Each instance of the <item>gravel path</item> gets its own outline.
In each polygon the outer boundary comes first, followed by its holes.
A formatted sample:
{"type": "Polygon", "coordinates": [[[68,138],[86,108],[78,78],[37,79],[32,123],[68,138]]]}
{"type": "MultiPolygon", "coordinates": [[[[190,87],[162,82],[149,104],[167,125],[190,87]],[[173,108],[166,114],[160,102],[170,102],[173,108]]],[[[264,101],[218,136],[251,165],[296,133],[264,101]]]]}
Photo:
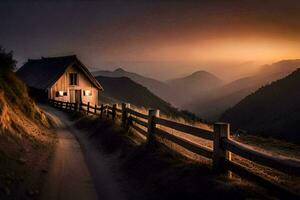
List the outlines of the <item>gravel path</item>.
{"type": "Polygon", "coordinates": [[[50,117],[56,122],[57,126],[58,143],[56,149],[54,157],[42,195],[42,199],[48,200],[52,199],[61,200],[74,200],[78,199],[83,200],[95,199],[108,200],[112,199],[113,200],[124,199],[123,195],[111,169],[108,160],[98,151],[94,145],[89,144],[88,138],[81,132],[72,126],[72,122],[68,118],[66,114],[53,108],[46,106],[41,106],[48,115],[50,117]]]}

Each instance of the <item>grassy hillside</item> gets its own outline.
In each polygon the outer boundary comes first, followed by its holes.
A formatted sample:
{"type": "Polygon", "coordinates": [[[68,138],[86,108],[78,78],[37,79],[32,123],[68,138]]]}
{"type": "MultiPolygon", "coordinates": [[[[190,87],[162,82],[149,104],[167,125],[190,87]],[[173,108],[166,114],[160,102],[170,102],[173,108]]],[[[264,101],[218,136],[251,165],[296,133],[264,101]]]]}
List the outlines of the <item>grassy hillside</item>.
{"type": "Polygon", "coordinates": [[[244,99],[235,106],[224,113],[222,117],[222,120],[232,123],[234,127],[238,127],[246,130],[252,133],[257,133],[273,137],[283,138],[295,142],[300,142],[300,135],[298,126],[300,122],[300,92],[299,88],[300,82],[300,68],[288,76],[271,84],[261,88],[257,91],[244,99]]]}
{"type": "MultiPolygon", "coordinates": [[[[85,131],[92,145],[96,147],[114,163],[111,164],[113,171],[122,173],[118,177],[119,183],[126,193],[125,199],[151,200],[164,199],[204,199],[235,199],[272,199],[267,197],[269,193],[255,185],[236,177],[229,179],[222,177],[216,176],[210,168],[210,162],[206,158],[199,156],[199,160],[195,161],[187,158],[177,153],[166,146],[155,142],[146,144],[133,132],[124,130],[110,120],[88,117],[73,118],[75,126],[80,129],[85,131]]],[[[270,195],[276,195],[273,190],[270,195]]],[[[171,146],[176,149],[176,144],[171,146]]],[[[197,156],[193,155],[192,159],[197,156]]]]}
{"type": "Polygon", "coordinates": [[[100,101],[110,103],[117,103],[124,102],[132,104],[133,106],[142,107],[148,109],[148,108],[159,109],[163,113],[170,116],[177,117],[182,117],[186,119],[194,119],[195,117],[191,113],[187,112],[182,112],[171,106],[171,105],[152,93],[145,87],[137,83],[126,77],[109,77],[97,76],[96,78],[101,84],[104,88],[104,92],[101,94],[100,101]]]}
{"type": "Polygon", "coordinates": [[[96,71],[91,73],[95,76],[114,77],[127,77],[134,81],[135,82],[142,85],[148,89],[154,94],[158,96],[164,100],[173,104],[177,104],[177,99],[174,98],[175,93],[168,84],[148,77],[143,76],[139,74],[126,71],[121,68],[119,68],[113,71],[96,71]]]}
{"type": "Polygon", "coordinates": [[[24,199],[28,197],[34,198],[39,195],[43,177],[42,171],[47,169],[47,163],[52,151],[52,146],[55,140],[54,135],[50,134],[48,130],[50,123],[43,113],[28,95],[26,86],[21,81],[17,79],[15,75],[12,71],[15,64],[12,58],[12,54],[0,49],[0,189],[0,199],[24,199]]]}

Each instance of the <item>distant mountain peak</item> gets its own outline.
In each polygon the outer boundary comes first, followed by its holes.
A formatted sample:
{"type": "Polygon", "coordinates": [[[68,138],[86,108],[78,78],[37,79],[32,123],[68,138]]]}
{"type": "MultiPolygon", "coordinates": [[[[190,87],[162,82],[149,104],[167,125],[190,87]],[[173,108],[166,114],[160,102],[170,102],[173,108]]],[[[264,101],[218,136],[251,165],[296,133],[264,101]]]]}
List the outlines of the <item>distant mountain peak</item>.
{"type": "Polygon", "coordinates": [[[208,77],[208,76],[217,78],[215,75],[203,70],[198,70],[200,71],[197,71],[193,73],[189,76],[187,77],[205,77],[203,76],[207,77],[208,77]]]}
{"type": "MultiPolygon", "coordinates": [[[[181,78],[182,80],[199,81],[203,81],[204,83],[211,82],[211,81],[214,82],[223,83],[223,81],[215,75],[209,72],[202,70],[198,70],[200,71],[197,71],[185,77],[181,78]]],[[[179,80],[181,79],[176,79],[179,80]]]]}
{"type": "Polygon", "coordinates": [[[193,75],[205,74],[209,74],[209,72],[202,70],[198,70],[200,71],[195,71],[195,72],[190,75],[193,75]]]}
{"type": "Polygon", "coordinates": [[[115,68],[114,72],[120,72],[118,73],[123,72],[127,72],[122,68],[120,67],[116,69],[115,68]]]}
{"type": "Polygon", "coordinates": [[[276,73],[280,73],[284,76],[281,77],[283,77],[287,75],[296,70],[296,69],[300,67],[300,59],[291,59],[289,60],[283,60],[267,65],[263,65],[261,68],[260,74],[261,73],[266,73],[270,74],[271,73],[275,74],[276,73]]]}
{"type": "Polygon", "coordinates": [[[286,60],[281,60],[275,63],[272,64],[281,64],[284,63],[282,64],[289,63],[299,63],[300,61],[300,59],[284,59],[286,60]]]}
{"type": "Polygon", "coordinates": [[[124,70],[124,69],[120,67],[112,71],[103,71],[103,70],[92,72],[95,77],[99,76],[112,77],[127,77],[134,81],[135,82],[140,84],[147,88],[153,93],[163,99],[171,103],[176,103],[174,99],[178,99],[177,97],[175,98],[174,97],[176,93],[172,90],[168,84],[139,74],[137,73],[132,72],[124,70]]]}

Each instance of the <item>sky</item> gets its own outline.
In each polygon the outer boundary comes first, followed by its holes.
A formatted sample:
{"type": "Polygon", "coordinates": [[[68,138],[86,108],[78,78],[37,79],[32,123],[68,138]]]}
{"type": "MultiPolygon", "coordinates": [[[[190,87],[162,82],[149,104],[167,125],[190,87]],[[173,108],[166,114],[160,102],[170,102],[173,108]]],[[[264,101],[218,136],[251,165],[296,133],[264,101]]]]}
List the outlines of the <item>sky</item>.
{"type": "Polygon", "coordinates": [[[37,58],[75,54],[89,67],[94,70],[99,69],[113,70],[120,67],[135,72],[162,80],[170,79],[179,76],[183,76],[198,70],[206,70],[215,74],[226,81],[253,74],[261,65],[278,61],[284,59],[295,59],[300,58],[300,0],[211,0],[185,1],[167,0],[95,1],[88,0],[50,1],[24,1],[2,0],[0,4],[0,45],[9,50],[13,50],[19,67],[29,58],[37,58]]]}

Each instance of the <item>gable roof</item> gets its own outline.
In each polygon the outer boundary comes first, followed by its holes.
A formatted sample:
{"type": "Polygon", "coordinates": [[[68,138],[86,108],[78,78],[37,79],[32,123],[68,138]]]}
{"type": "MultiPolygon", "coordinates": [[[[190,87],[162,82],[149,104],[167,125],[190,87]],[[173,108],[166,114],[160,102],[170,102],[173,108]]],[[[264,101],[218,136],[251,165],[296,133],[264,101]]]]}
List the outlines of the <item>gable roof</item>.
{"type": "Polygon", "coordinates": [[[81,72],[89,79],[94,86],[100,90],[103,90],[102,86],[99,83],[89,71],[79,60],[75,55],[70,55],[72,56],[56,57],[45,58],[37,59],[30,59],[16,72],[18,77],[26,83],[30,87],[41,89],[46,89],[52,86],[63,74],[70,65],[76,64],[81,72]]]}

